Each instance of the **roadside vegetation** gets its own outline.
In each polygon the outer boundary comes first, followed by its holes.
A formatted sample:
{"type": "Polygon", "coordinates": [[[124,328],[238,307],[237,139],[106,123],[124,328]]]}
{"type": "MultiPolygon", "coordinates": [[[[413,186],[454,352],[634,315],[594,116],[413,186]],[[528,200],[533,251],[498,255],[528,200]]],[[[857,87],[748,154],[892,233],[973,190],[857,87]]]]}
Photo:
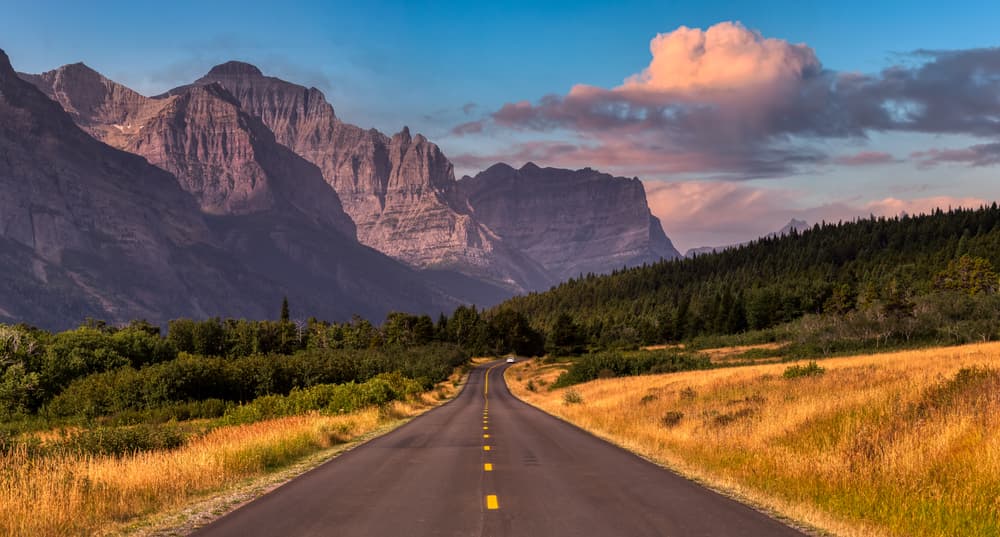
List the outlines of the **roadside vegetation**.
{"type": "Polygon", "coordinates": [[[511,312],[484,316],[473,307],[464,307],[433,322],[430,317],[391,313],[380,327],[358,317],[349,322],[293,321],[286,301],[276,322],[220,319],[170,321],[167,331],[140,320],[120,327],[93,320],[76,329],[52,333],[24,325],[0,326],[0,535],[89,535],[118,531],[212,495],[218,495],[320,453],[331,455],[340,447],[386,429],[455,395],[473,354],[540,354],[544,341],[522,315],[511,312]]]}
{"type": "Polygon", "coordinates": [[[665,374],[597,379],[560,389],[558,380],[570,363],[531,361],[515,365],[506,376],[515,395],[538,407],[711,486],[804,523],[843,536],[927,537],[949,535],[1000,536],[1000,342],[826,359],[820,362],[775,363],[665,374]]]}

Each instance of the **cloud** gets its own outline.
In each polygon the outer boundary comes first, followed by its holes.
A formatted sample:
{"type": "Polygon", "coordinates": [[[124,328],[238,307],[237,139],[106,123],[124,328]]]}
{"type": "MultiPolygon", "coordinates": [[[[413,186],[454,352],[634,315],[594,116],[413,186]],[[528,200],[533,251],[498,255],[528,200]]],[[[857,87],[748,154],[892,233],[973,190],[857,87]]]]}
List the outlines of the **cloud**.
{"type": "Polygon", "coordinates": [[[468,134],[472,134],[481,133],[484,128],[484,123],[481,121],[472,121],[457,125],[451,129],[452,135],[461,136],[468,134]]]}
{"type": "Polygon", "coordinates": [[[960,134],[994,139],[1000,137],[1000,48],[953,51],[918,51],[906,57],[910,63],[893,65],[874,75],[825,70],[813,50],[806,45],[763,36],[737,23],[724,22],[704,30],[684,28],[655,36],[650,44],[652,58],[648,66],[611,89],[577,84],[566,95],[547,95],[536,101],[508,102],[485,120],[495,127],[515,131],[552,133],[582,140],[579,146],[621,151],[626,147],[642,152],[653,147],[663,160],[677,159],[700,162],[696,171],[727,174],[736,179],[760,177],[760,161],[774,162],[773,154],[810,155],[800,166],[793,162],[766,172],[776,176],[794,174],[822,159],[829,165],[873,164],[875,152],[859,161],[814,154],[830,139],[864,140],[872,132],[907,132],[937,134],[960,134]]]}
{"type": "Polygon", "coordinates": [[[989,143],[987,144],[979,144],[963,149],[938,149],[934,148],[912,153],[911,157],[918,161],[918,166],[922,168],[928,168],[947,163],[965,164],[976,167],[989,166],[1000,164],[1000,143],[989,143]]]}
{"type": "Polygon", "coordinates": [[[471,115],[478,107],[477,103],[472,102],[468,102],[462,106],[462,110],[465,115],[471,115]]]}
{"type": "Polygon", "coordinates": [[[896,161],[891,154],[883,152],[868,151],[864,151],[851,155],[843,155],[835,158],[833,162],[839,165],[846,166],[865,166],[892,163],[896,161]]]}
{"type": "Polygon", "coordinates": [[[804,45],[794,45],[778,39],[767,39],[737,23],[723,22],[704,31],[683,26],[672,32],[659,34],[650,41],[651,64],[640,73],[627,78],[620,90],[661,91],[692,94],[701,91],[758,92],[760,88],[766,88],[769,94],[775,86],[793,86],[806,71],[819,70],[819,63],[813,50],[804,45]]]}
{"type": "MultiPolygon", "coordinates": [[[[806,149],[759,148],[754,151],[736,148],[725,154],[710,156],[701,151],[691,150],[687,151],[655,145],[646,145],[633,140],[609,140],[598,143],[579,143],[545,140],[518,143],[494,153],[465,153],[452,157],[453,162],[460,167],[481,169],[500,161],[518,166],[530,161],[553,166],[576,168],[583,164],[623,175],[669,175],[701,172],[708,168],[725,173],[739,173],[742,178],[767,177],[792,173],[796,170],[825,163],[827,159],[820,153],[806,149]]],[[[467,132],[481,128],[481,124],[473,122],[455,128],[467,132]]]]}
{"type": "Polygon", "coordinates": [[[841,199],[817,206],[803,203],[806,193],[790,189],[753,187],[749,184],[729,181],[643,181],[651,212],[660,219],[667,234],[682,249],[703,246],[720,246],[748,241],[778,230],[793,218],[804,220],[810,223],[847,221],[870,216],[895,216],[905,213],[913,215],[929,213],[937,208],[978,207],[988,202],[984,199],[969,197],[936,196],[908,199],[889,197],[869,201],[859,197],[841,199]]]}

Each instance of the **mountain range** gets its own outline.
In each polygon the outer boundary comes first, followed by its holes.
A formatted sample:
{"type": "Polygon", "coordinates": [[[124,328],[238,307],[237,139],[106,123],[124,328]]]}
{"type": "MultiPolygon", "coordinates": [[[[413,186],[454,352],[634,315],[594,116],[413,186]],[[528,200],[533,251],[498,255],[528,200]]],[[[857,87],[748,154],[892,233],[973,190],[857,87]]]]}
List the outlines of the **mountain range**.
{"type": "Polygon", "coordinates": [[[9,276],[0,285],[0,320],[24,320],[48,327],[70,326],[88,315],[117,322],[141,317],[157,323],[178,316],[268,317],[283,295],[309,315],[341,320],[355,313],[375,319],[392,310],[434,313],[465,303],[491,304],[517,293],[545,289],[569,277],[680,257],[649,210],[641,182],[586,169],[574,171],[526,165],[519,170],[500,163],[474,176],[456,180],[452,164],[435,144],[406,128],[391,136],[342,122],[320,91],[266,76],[255,66],[235,61],[217,66],[195,82],[153,97],[144,96],[78,63],[37,75],[16,73],[0,50],[0,263],[9,276]]]}

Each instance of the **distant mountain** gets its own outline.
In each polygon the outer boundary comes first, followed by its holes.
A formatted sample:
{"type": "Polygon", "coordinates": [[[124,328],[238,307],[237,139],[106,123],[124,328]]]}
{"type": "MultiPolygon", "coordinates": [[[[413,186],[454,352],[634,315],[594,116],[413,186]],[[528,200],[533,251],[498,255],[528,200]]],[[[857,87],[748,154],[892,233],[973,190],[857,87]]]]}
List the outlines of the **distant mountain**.
{"type": "MultiPolygon", "coordinates": [[[[437,313],[467,301],[399,263],[356,242],[353,224],[317,168],[275,141],[272,133],[257,119],[243,112],[234,98],[221,86],[196,87],[167,99],[151,100],[133,93],[79,64],[28,78],[55,99],[95,136],[152,162],[110,148],[78,129],[64,110],[11,72],[5,79],[4,96],[24,94],[34,97],[22,108],[28,119],[5,122],[7,144],[28,145],[34,124],[48,125],[46,143],[33,143],[20,166],[0,165],[0,173],[21,187],[5,190],[9,206],[27,206],[35,221],[53,211],[42,206],[55,203],[74,220],[55,231],[42,230],[53,244],[32,242],[36,250],[73,251],[85,256],[109,254],[84,272],[96,281],[78,284],[95,296],[93,307],[50,317],[10,312],[10,317],[49,325],[78,323],[86,314],[118,322],[141,316],[158,323],[172,317],[222,315],[268,317],[285,294],[304,313],[342,320],[355,313],[378,319],[391,310],[437,313]],[[106,244],[76,238],[79,231],[93,228],[88,219],[108,220],[133,250],[128,256],[116,254],[106,244]],[[202,255],[185,258],[170,252],[171,243],[147,238],[171,232],[171,214],[182,212],[186,241],[202,255]],[[107,179],[110,158],[132,163],[132,167],[107,179]],[[122,207],[81,195],[66,199],[66,195],[80,190],[92,197],[103,190],[122,207]],[[42,189],[44,175],[33,170],[47,170],[56,187],[42,189]],[[76,158],[82,148],[108,157],[76,158]],[[146,176],[157,179],[155,190],[149,180],[136,182],[146,176]],[[133,305],[136,297],[148,297],[145,304],[133,305]],[[144,266],[129,267],[129,256],[144,266]],[[128,287],[130,280],[147,288],[128,287]],[[124,120],[123,130],[114,126],[124,120]]],[[[4,235],[29,243],[18,231],[32,226],[11,218],[4,235]]],[[[64,258],[50,255],[44,259],[56,268],[67,270],[64,258]]],[[[504,295],[496,289],[489,297],[495,300],[504,295]]]]}
{"type": "Polygon", "coordinates": [[[175,178],[138,157],[109,147],[79,129],[61,107],[15,74],[6,55],[0,50],[0,262],[4,275],[0,282],[0,321],[26,321],[47,327],[62,328],[89,317],[119,320],[142,318],[158,321],[181,315],[239,314],[258,317],[267,315],[283,292],[244,270],[216,242],[194,200],[179,187],[175,178]]]}
{"type": "Polygon", "coordinates": [[[506,243],[524,252],[543,266],[559,281],[590,273],[602,274],[627,266],[634,266],[681,257],[663,231],[660,222],[649,210],[643,186],[639,180],[611,176],[588,168],[576,171],[553,168],[541,168],[531,162],[517,170],[505,164],[497,164],[474,177],[465,177],[454,186],[458,203],[464,202],[473,216],[504,239],[506,243]]]}
{"type": "MultiPolygon", "coordinates": [[[[32,94],[31,112],[63,126],[49,129],[50,142],[26,146],[30,138],[7,121],[7,146],[24,146],[22,165],[0,162],[0,173],[19,186],[5,191],[0,251],[23,277],[7,296],[23,296],[21,303],[0,304],[0,317],[72,324],[87,315],[117,321],[139,316],[157,322],[179,315],[265,316],[285,294],[306,313],[340,320],[355,312],[377,320],[390,310],[436,313],[463,303],[494,304],[516,293],[545,289],[578,274],[599,273],[679,256],[648,207],[640,182],[585,169],[575,171],[526,165],[518,170],[502,164],[456,182],[452,164],[436,145],[405,128],[391,137],[340,121],[320,91],[265,76],[253,65],[231,62],[217,66],[199,80],[155,97],[146,97],[77,62],[39,75],[7,73],[5,95],[32,94]],[[117,201],[133,208],[104,217],[117,220],[122,241],[127,230],[142,230],[143,238],[172,233],[169,219],[161,222],[158,214],[182,213],[187,242],[142,240],[131,245],[136,263],[159,259],[153,270],[130,269],[146,284],[149,274],[163,273],[143,292],[123,286],[127,281],[108,256],[83,271],[93,277],[117,276],[87,284],[48,252],[101,250],[95,243],[76,239],[84,223],[49,232],[49,241],[26,238],[26,229],[44,228],[17,215],[78,189],[98,192],[102,188],[76,183],[79,176],[129,184],[122,192],[107,188],[112,198],[136,190],[135,196],[117,201]],[[53,292],[39,288],[37,271],[28,274],[40,255],[50,274],[62,274],[73,284],[59,292],[69,304],[58,314],[25,313],[28,298],[53,292]],[[75,159],[83,145],[137,168],[114,175],[95,158],[75,159]],[[51,178],[64,184],[49,191],[31,186],[46,168],[51,178]],[[179,258],[156,252],[190,247],[206,257],[179,258]],[[137,187],[139,177],[156,177],[163,192],[137,187]],[[204,293],[182,292],[168,286],[184,284],[188,290],[205,288],[204,293]]],[[[58,202],[67,216],[95,218],[107,204],[73,198],[58,202]]]]}
{"type": "MultiPolygon", "coordinates": [[[[791,234],[792,231],[803,231],[810,227],[806,221],[793,218],[784,226],[778,231],[769,233],[762,238],[768,238],[779,237],[791,234]]],[[[684,257],[689,258],[699,255],[715,253],[748,244],[754,241],[747,241],[739,243],[724,246],[691,248],[685,252],[684,257]]]]}
{"type": "MultiPolygon", "coordinates": [[[[264,76],[258,68],[238,61],[217,66],[194,85],[218,83],[230,90],[249,112],[257,116],[275,132],[276,139],[319,167],[357,226],[359,241],[418,268],[451,270],[508,287],[515,292],[544,289],[568,277],[592,271],[606,272],[626,264],[640,264],[654,259],[679,257],[657,221],[649,215],[645,195],[635,191],[635,185],[589,169],[576,172],[531,166],[527,174],[485,173],[455,182],[453,166],[436,145],[406,128],[391,137],[342,122],[319,90],[264,76]],[[519,205],[519,212],[507,215],[517,221],[531,220],[531,227],[489,219],[497,207],[519,205]],[[623,232],[631,238],[611,244],[601,233],[623,232]],[[545,235],[567,225],[580,227],[577,232],[545,235]],[[540,202],[531,208],[522,201],[536,195],[540,202]],[[503,183],[495,188],[486,184],[490,178],[503,183]],[[618,215],[628,216],[628,221],[612,221],[618,215]],[[621,205],[609,211],[609,200],[621,205]],[[499,199],[505,195],[521,196],[517,199],[499,199]]],[[[172,95],[186,90],[182,87],[167,93],[172,95]]]]}

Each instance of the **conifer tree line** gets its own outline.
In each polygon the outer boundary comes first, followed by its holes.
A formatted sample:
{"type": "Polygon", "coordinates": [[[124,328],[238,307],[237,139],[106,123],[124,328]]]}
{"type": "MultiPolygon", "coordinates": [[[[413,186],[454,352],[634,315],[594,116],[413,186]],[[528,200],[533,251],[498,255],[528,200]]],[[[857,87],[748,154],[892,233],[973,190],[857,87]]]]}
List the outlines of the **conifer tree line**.
{"type": "Polygon", "coordinates": [[[812,228],[779,237],[763,238],[746,245],[711,254],[622,270],[603,276],[589,274],[570,280],[550,290],[511,299],[495,310],[519,312],[529,318],[534,328],[550,334],[566,332],[575,326],[573,346],[583,343],[593,349],[683,341],[702,336],[733,334],[775,327],[810,314],[839,315],[866,312],[876,317],[909,316],[933,295],[945,302],[959,295],[984,297],[994,294],[1000,284],[994,267],[1000,266],[1000,210],[995,204],[974,209],[935,210],[932,214],[916,216],[874,217],[847,222],[815,224],[812,228]]]}

